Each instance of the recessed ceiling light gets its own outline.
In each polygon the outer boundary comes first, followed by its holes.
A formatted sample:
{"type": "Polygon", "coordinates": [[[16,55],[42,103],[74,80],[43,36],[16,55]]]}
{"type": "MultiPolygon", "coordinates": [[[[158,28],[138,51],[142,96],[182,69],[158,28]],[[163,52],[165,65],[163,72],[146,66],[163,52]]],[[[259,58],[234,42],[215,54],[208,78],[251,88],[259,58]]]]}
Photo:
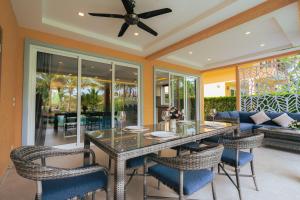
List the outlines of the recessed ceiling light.
{"type": "Polygon", "coordinates": [[[83,12],[78,12],[78,15],[82,17],[85,15],[83,12]]]}
{"type": "Polygon", "coordinates": [[[260,47],[264,47],[266,45],[262,43],[261,45],[260,43],[260,47]]]}
{"type": "Polygon", "coordinates": [[[117,78],[116,80],[118,81],[121,80],[117,78]]]}
{"type": "Polygon", "coordinates": [[[140,34],[137,32],[135,32],[134,35],[137,36],[140,34]]]}
{"type": "Polygon", "coordinates": [[[194,53],[191,51],[189,51],[189,54],[192,55],[194,53]]]}
{"type": "Polygon", "coordinates": [[[58,64],[62,65],[64,63],[61,61],[59,61],[58,64]]]}
{"type": "Polygon", "coordinates": [[[70,74],[67,75],[72,76],[71,72],[70,74]]]}
{"type": "Polygon", "coordinates": [[[244,33],[247,35],[252,34],[250,33],[252,32],[248,31],[244,33]]]}
{"type": "Polygon", "coordinates": [[[213,59],[209,58],[206,60],[210,61],[213,59]]]}

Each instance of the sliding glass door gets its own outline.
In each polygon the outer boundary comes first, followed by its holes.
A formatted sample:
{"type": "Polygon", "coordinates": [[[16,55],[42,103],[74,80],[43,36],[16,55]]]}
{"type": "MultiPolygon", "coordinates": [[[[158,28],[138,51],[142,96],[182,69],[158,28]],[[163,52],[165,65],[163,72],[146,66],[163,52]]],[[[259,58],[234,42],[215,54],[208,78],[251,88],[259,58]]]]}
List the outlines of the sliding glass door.
{"type": "Polygon", "coordinates": [[[158,122],[162,121],[161,116],[162,111],[167,109],[170,107],[175,107],[184,113],[184,120],[195,120],[199,119],[199,96],[197,83],[198,81],[198,77],[189,76],[184,74],[177,73],[161,70],[155,70],[155,106],[154,121],[158,122]]]}
{"type": "Polygon", "coordinates": [[[30,58],[27,81],[28,91],[28,97],[25,98],[24,105],[28,112],[24,114],[23,133],[25,136],[23,140],[23,144],[29,144],[53,146],[71,144],[80,145],[83,141],[83,135],[86,131],[110,129],[119,125],[116,117],[119,111],[125,111],[127,116],[127,125],[140,125],[140,104],[139,100],[140,90],[140,71],[139,66],[85,55],[41,47],[32,45],[30,48],[30,58]]]}

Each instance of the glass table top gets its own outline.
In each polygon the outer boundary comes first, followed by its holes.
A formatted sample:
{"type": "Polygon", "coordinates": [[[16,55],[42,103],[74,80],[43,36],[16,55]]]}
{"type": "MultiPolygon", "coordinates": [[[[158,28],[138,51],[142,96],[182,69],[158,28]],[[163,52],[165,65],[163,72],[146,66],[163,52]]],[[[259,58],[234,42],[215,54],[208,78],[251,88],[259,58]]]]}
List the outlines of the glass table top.
{"type": "Polygon", "coordinates": [[[229,128],[237,125],[230,123],[217,122],[203,121],[191,121],[187,122],[176,122],[176,128],[170,128],[169,122],[165,122],[154,125],[143,126],[144,130],[142,131],[128,131],[125,126],[124,129],[116,128],[108,130],[103,130],[87,131],[85,134],[93,140],[93,143],[99,143],[104,144],[112,148],[118,152],[122,152],[129,151],[149,146],[166,142],[196,135],[203,134],[219,129],[229,128]],[[158,137],[158,135],[165,135],[166,133],[170,137],[158,137]]]}

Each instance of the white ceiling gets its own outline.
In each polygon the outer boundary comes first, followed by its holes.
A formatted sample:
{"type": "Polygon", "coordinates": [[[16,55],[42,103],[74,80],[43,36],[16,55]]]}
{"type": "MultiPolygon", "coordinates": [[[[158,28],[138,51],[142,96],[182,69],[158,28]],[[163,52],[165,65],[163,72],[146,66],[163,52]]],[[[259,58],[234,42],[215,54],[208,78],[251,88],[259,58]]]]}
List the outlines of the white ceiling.
{"type": "MultiPolygon", "coordinates": [[[[143,20],[143,22],[158,32],[159,36],[155,37],[141,30],[135,26],[131,26],[122,38],[118,38],[117,35],[124,20],[120,19],[112,19],[108,18],[92,17],[87,14],[89,12],[98,12],[107,13],[124,14],[126,13],[120,0],[19,0],[11,0],[19,23],[21,26],[103,46],[132,53],[137,55],[146,56],[160,49],[200,31],[265,1],[263,0],[253,0],[249,1],[241,0],[164,0],[154,0],[150,1],[140,0],[136,0],[136,13],[144,12],[167,7],[171,8],[174,12],[152,18],[143,20]],[[84,12],[86,16],[82,17],[78,16],[78,12],[84,12]],[[139,36],[134,36],[133,32],[139,32],[139,36]]],[[[199,69],[204,69],[237,62],[272,54],[279,53],[278,49],[300,45],[300,36],[299,23],[297,4],[295,3],[272,13],[197,43],[185,48],[172,53],[161,59],[174,63],[182,64],[199,69]],[[245,35],[245,31],[250,31],[251,35],[245,35]],[[261,42],[265,44],[265,47],[260,47],[261,42]],[[193,51],[192,56],[187,52],[193,51]],[[211,61],[207,60],[211,57],[211,61]]]]}

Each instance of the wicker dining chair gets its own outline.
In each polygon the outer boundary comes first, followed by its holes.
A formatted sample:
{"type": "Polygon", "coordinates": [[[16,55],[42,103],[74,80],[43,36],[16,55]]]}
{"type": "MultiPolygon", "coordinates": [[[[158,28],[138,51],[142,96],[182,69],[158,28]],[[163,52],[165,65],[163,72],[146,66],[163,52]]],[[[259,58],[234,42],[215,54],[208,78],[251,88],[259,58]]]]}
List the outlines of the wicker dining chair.
{"type": "Polygon", "coordinates": [[[256,190],[258,191],[258,187],[255,174],[254,167],[254,161],[253,149],[261,146],[263,141],[264,135],[262,134],[257,134],[250,133],[239,136],[226,136],[222,137],[222,143],[225,147],[224,151],[222,155],[221,162],[218,167],[219,169],[221,168],[224,173],[220,175],[226,175],[238,190],[240,200],[242,200],[241,188],[240,183],[240,177],[252,177],[253,179],[256,190]],[[251,171],[251,175],[240,174],[240,168],[248,163],[250,163],[251,171]],[[224,165],[228,165],[235,168],[235,174],[228,173],[225,169],[224,165]],[[236,182],[230,177],[235,175],[236,179],[236,182]],[[249,152],[239,150],[249,149],[249,152]]]}
{"type": "Polygon", "coordinates": [[[172,189],[179,195],[179,200],[183,200],[187,196],[188,196],[202,188],[211,182],[212,189],[213,199],[216,200],[216,194],[214,188],[214,182],[213,184],[214,174],[213,169],[220,161],[221,157],[224,147],[221,145],[215,145],[215,146],[208,148],[203,151],[198,152],[194,152],[190,154],[177,156],[178,157],[163,157],[151,156],[146,159],[159,163],[148,168],[147,164],[147,160],[145,160],[144,169],[144,200],[148,198],[167,198],[169,197],[148,196],[147,191],[147,176],[150,175],[154,177],[158,180],[172,189]]]}
{"type": "MultiPolygon", "coordinates": [[[[125,187],[127,187],[135,175],[136,176],[141,176],[145,175],[143,174],[138,173],[138,170],[144,166],[144,161],[147,155],[148,156],[150,155],[154,156],[158,154],[150,153],[152,154],[144,155],[146,156],[141,156],[129,159],[126,162],[126,170],[131,171],[126,175],[129,177],[126,183],[125,187]]],[[[112,165],[112,158],[109,158],[108,169],[110,171],[111,171],[112,165]]]]}
{"type": "Polygon", "coordinates": [[[51,147],[41,146],[24,146],[15,149],[11,152],[10,156],[15,166],[17,173],[21,176],[27,179],[33,180],[37,182],[37,190],[35,198],[37,200],[55,200],[76,198],[83,199],[87,197],[88,193],[92,192],[92,199],[95,199],[95,190],[104,190],[108,200],[108,171],[103,167],[95,163],[95,153],[89,149],[85,149],[63,150],[51,147]],[[92,156],[92,165],[76,168],[61,168],[49,166],[46,165],[46,158],[51,157],[73,155],[80,154],[83,153],[90,153],[92,156]]]}

